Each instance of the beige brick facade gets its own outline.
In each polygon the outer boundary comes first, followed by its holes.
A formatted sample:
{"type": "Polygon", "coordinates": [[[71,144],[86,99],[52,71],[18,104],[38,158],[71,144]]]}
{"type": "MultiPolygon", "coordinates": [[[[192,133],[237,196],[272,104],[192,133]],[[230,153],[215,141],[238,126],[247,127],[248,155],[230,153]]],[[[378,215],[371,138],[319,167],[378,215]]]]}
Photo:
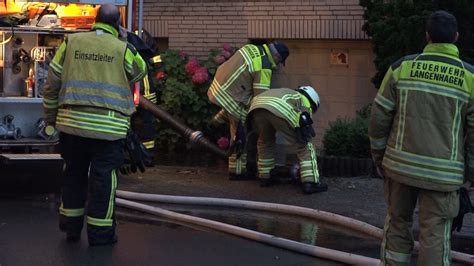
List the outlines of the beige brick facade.
{"type": "Polygon", "coordinates": [[[358,4],[358,0],[292,0],[288,1],[256,0],[251,1],[247,0],[236,1],[225,0],[144,0],[144,28],[151,32],[153,36],[167,38],[169,47],[182,49],[193,55],[200,57],[205,56],[210,48],[221,47],[222,43],[229,43],[234,46],[240,47],[253,38],[284,39],[340,39],[363,40],[368,38],[361,28],[363,24],[363,9],[358,4]]]}

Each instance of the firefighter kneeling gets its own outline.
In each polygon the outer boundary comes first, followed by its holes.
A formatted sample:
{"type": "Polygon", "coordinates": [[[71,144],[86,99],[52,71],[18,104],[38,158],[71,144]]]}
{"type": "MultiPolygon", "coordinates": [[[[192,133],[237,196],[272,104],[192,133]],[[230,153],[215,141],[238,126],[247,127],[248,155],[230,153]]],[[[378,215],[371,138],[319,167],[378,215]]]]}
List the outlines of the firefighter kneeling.
{"type": "Polygon", "coordinates": [[[257,132],[258,136],[258,142],[257,146],[258,156],[258,174],[260,181],[260,185],[264,187],[272,185],[276,182],[276,177],[274,172],[275,164],[274,154],[275,150],[275,135],[277,131],[280,132],[287,142],[295,147],[300,166],[300,176],[304,193],[309,194],[327,191],[327,185],[320,182],[315,150],[311,140],[315,135],[312,126],[311,114],[316,112],[320,104],[319,96],[312,86],[301,86],[296,90],[281,88],[283,89],[274,89],[261,93],[252,100],[249,112],[249,122],[253,130],[257,132]]]}

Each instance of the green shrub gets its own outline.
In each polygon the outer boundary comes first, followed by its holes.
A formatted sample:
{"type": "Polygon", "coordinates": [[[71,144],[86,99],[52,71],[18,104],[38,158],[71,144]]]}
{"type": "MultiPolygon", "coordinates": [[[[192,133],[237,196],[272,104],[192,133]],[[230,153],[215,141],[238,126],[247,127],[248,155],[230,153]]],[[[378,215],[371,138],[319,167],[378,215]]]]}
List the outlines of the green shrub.
{"type": "MultiPolygon", "coordinates": [[[[207,90],[212,80],[217,66],[211,59],[219,52],[216,50],[211,50],[207,60],[203,61],[198,61],[200,67],[204,69],[208,78],[206,82],[199,84],[193,81],[193,75],[187,72],[186,65],[192,60],[197,61],[197,59],[189,59],[186,54],[178,50],[168,50],[161,54],[164,65],[166,76],[166,82],[164,86],[157,94],[159,106],[180,122],[195,130],[203,130],[207,122],[216,111],[216,107],[212,106],[209,102],[207,96],[207,90]]],[[[158,123],[157,128],[156,144],[158,151],[163,152],[175,151],[177,152],[186,150],[187,140],[167,125],[163,123],[158,123]]]]}
{"type": "Polygon", "coordinates": [[[357,111],[357,115],[355,119],[339,118],[335,121],[330,123],[330,127],[325,133],[323,140],[324,149],[326,155],[362,158],[370,158],[370,144],[368,136],[368,126],[370,114],[370,104],[358,111],[357,111]]]}

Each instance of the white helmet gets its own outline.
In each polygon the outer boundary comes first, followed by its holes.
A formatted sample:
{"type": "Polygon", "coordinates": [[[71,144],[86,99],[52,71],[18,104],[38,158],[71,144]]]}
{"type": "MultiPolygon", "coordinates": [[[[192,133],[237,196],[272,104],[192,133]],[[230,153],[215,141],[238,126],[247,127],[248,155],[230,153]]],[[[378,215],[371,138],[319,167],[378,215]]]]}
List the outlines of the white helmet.
{"type": "MultiPolygon", "coordinates": [[[[301,86],[296,90],[299,90],[308,96],[312,102],[316,107],[316,109],[318,109],[320,105],[320,98],[318,94],[314,88],[310,86],[301,86]]],[[[317,110],[312,110],[315,111],[317,110]]]]}

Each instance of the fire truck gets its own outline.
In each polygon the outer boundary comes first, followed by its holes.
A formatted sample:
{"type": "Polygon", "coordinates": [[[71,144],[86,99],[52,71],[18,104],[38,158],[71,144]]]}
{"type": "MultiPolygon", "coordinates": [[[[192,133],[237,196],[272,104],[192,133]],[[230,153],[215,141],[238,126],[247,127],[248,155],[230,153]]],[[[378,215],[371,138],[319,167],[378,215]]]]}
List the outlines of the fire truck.
{"type": "MultiPolygon", "coordinates": [[[[96,10],[100,5],[109,3],[120,6],[124,25],[130,30],[134,18],[136,1],[130,0],[57,0],[53,2],[43,1],[7,0],[0,4],[0,65],[0,179],[6,172],[23,173],[34,171],[62,171],[62,161],[58,151],[58,135],[54,128],[48,127],[42,118],[43,114],[42,105],[42,92],[47,79],[49,63],[55,55],[56,50],[62,42],[67,34],[89,30],[94,22],[96,10]]],[[[139,31],[141,26],[141,17],[139,17],[139,31]]],[[[142,0],[140,0],[140,11],[142,11],[142,0]]]]}

